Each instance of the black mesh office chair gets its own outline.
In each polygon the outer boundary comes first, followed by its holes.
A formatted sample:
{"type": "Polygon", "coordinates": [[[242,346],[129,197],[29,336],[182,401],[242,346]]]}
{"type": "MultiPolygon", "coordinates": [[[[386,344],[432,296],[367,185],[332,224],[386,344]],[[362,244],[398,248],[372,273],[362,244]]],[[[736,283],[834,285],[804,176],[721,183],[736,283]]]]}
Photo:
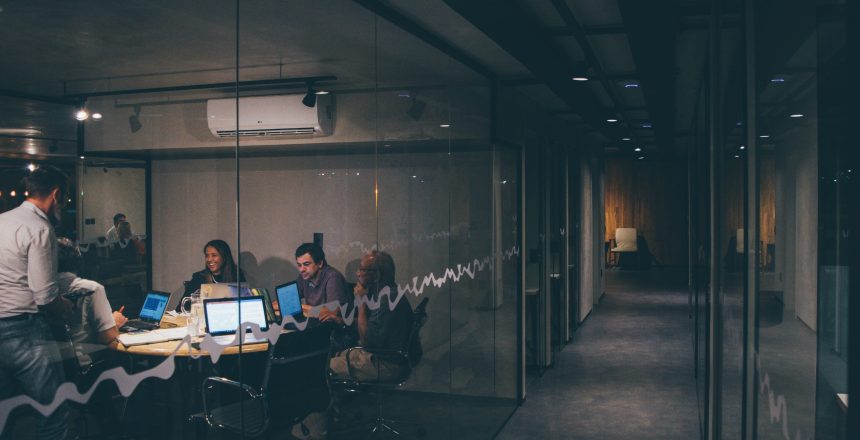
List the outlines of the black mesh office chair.
{"type": "Polygon", "coordinates": [[[276,344],[270,347],[262,382],[258,387],[221,377],[207,377],[203,383],[203,413],[199,415],[209,427],[225,430],[251,437],[257,437],[275,429],[287,430],[313,412],[321,412],[328,408],[331,398],[327,375],[330,353],[330,340],[333,326],[326,324],[281,335],[276,344]]]}
{"type": "Polygon", "coordinates": [[[398,421],[384,418],[382,414],[382,393],[387,390],[395,389],[405,384],[411,375],[413,369],[421,359],[422,353],[420,338],[420,331],[427,319],[426,308],[430,298],[425,297],[413,311],[413,321],[409,336],[404,346],[399,349],[371,349],[360,347],[354,347],[347,350],[346,359],[349,359],[349,351],[361,349],[386,358],[390,362],[395,362],[401,366],[398,377],[384,381],[363,381],[354,379],[354,375],[350,372],[350,379],[335,378],[331,380],[333,388],[342,393],[351,393],[367,391],[376,393],[376,418],[367,425],[349,429],[335,433],[338,438],[349,432],[370,430],[371,435],[386,433],[399,436],[398,425],[411,425],[417,427],[417,434],[422,437],[425,433],[425,429],[419,424],[414,422],[398,421]]]}

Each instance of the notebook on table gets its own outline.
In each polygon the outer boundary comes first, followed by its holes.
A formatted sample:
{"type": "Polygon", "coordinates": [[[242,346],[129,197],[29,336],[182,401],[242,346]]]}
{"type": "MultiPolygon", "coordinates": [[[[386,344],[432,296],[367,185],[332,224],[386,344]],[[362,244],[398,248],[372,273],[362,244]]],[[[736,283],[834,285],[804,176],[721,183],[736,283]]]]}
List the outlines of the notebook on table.
{"type": "MultiPolygon", "coordinates": [[[[268,324],[262,296],[252,296],[250,297],[205,299],[204,304],[204,312],[207,331],[218,344],[228,344],[233,342],[236,337],[236,332],[240,324],[250,323],[257,324],[261,331],[268,331],[268,324]]],[[[245,343],[253,343],[266,341],[266,338],[257,338],[250,334],[243,334],[245,343]]],[[[250,331],[250,327],[243,327],[244,333],[250,331]]]]}
{"type": "Polygon", "coordinates": [[[170,293],[157,291],[150,291],[147,294],[140,312],[139,311],[138,318],[130,319],[122,328],[123,331],[132,331],[137,329],[144,330],[151,330],[159,328],[162,319],[167,307],[168,302],[170,298],[170,293]]]}

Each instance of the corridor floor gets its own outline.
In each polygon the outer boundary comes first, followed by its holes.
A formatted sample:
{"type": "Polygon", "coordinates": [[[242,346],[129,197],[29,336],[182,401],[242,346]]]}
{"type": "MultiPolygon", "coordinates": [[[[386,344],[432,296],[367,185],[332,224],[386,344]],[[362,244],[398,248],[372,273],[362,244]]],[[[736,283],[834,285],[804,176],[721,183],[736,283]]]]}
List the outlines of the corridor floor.
{"type": "Polygon", "coordinates": [[[499,433],[497,439],[584,439],[617,440],[626,439],[694,440],[699,438],[697,405],[692,348],[692,323],[688,315],[688,301],[685,271],[652,270],[645,272],[608,272],[606,294],[574,335],[574,340],[554,356],[554,365],[527,386],[527,399],[499,433]]]}

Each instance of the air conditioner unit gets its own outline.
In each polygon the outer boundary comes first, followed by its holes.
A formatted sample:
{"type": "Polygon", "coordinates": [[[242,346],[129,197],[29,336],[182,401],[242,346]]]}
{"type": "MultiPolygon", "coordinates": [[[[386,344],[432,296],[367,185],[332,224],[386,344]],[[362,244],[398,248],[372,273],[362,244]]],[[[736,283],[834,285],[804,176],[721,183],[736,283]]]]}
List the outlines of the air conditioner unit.
{"type": "MultiPolygon", "coordinates": [[[[334,103],[331,95],[317,95],[315,107],[307,107],[302,102],[303,94],[296,95],[276,95],[239,98],[239,116],[238,133],[240,137],[306,136],[327,136],[332,133],[334,113],[334,103]]],[[[207,102],[207,118],[210,131],[219,138],[232,138],[236,136],[236,101],[233,97],[226,99],[212,99],[207,102]]]]}

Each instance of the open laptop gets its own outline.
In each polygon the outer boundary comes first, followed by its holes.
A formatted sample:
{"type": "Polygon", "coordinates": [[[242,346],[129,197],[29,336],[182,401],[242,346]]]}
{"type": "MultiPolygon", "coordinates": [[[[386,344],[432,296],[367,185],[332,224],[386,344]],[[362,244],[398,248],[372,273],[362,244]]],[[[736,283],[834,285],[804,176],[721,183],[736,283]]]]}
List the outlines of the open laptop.
{"type": "MultiPolygon", "coordinates": [[[[253,297],[204,299],[204,313],[207,331],[219,344],[228,344],[234,340],[236,331],[241,323],[253,323],[259,325],[261,331],[268,331],[268,325],[262,296],[251,296],[253,297]]],[[[252,343],[265,341],[265,338],[257,339],[251,333],[244,337],[244,343],[252,343]]],[[[251,330],[246,327],[246,331],[251,330]]]]}
{"type": "Polygon", "coordinates": [[[123,331],[143,330],[152,330],[158,328],[165,312],[171,295],[170,293],[157,291],[149,291],[146,296],[141,310],[137,318],[131,319],[122,328],[123,331]]]}
{"type": "Polygon", "coordinates": [[[292,316],[297,320],[302,320],[302,311],[301,302],[296,281],[292,281],[278,286],[275,288],[279,309],[281,323],[286,316],[292,316]]]}
{"type": "Polygon", "coordinates": [[[205,283],[200,285],[200,294],[202,299],[217,298],[237,298],[241,296],[243,297],[252,295],[250,288],[244,282],[240,290],[239,283],[205,283]]]}

